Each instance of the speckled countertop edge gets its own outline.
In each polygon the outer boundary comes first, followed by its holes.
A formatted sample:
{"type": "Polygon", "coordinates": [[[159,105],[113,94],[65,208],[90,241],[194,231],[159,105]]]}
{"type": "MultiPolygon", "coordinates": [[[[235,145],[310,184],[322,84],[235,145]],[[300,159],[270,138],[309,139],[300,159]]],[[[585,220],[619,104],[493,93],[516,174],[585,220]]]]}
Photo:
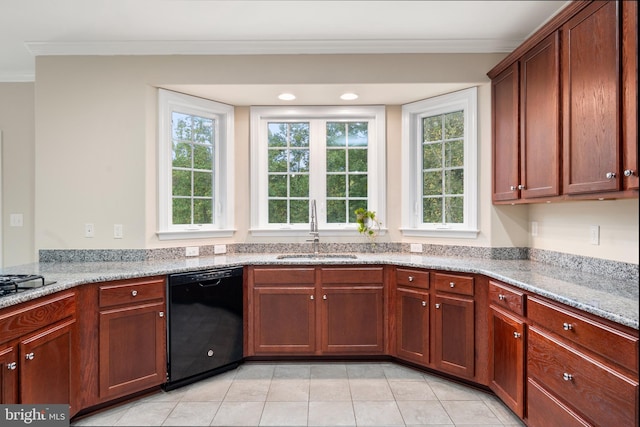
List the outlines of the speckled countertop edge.
{"type": "Polygon", "coordinates": [[[377,254],[357,253],[355,259],[306,259],[302,258],[278,259],[278,254],[252,254],[224,255],[170,260],[115,262],[88,262],[36,263],[2,269],[2,273],[41,274],[48,280],[55,280],[55,284],[0,298],[0,309],[84,284],[148,276],[161,275],[218,267],[257,265],[338,265],[381,264],[482,274],[522,289],[632,328],[639,329],[639,285],[637,281],[623,280],[561,268],[542,263],[524,260],[497,260],[478,258],[452,257],[439,257],[401,253],[377,254]]]}

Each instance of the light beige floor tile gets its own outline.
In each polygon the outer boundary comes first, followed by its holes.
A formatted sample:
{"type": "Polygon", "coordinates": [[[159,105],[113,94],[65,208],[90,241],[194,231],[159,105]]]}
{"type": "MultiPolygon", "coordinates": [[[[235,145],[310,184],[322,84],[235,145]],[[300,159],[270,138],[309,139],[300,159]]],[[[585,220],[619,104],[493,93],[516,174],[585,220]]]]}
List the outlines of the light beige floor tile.
{"type": "Polygon", "coordinates": [[[133,406],[126,411],[118,420],[114,425],[117,426],[159,426],[163,423],[174,408],[177,402],[150,402],[148,403],[141,403],[133,406]]]}
{"type": "Polygon", "coordinates": [[[330,363],[322,363],[312,364],[310,367],[310,371],[311,379],[346,379],[348,378],[346,365],[341,363],[330,363]]]}
{"type": "Polygon", "coordinates": [[[352,399],[354,401],[373,401],[378,400],[385,401],[390,401],[394,400],[394,396],[388,383],[386,380],[374,379],[350,379],[349,381],[352,399]]]}
{"type": "Polygon", "coordinates": [[[266,402],[260,422],[259,426],[306,426],[308,419],[308,402],[266,402]]]}
{"type": "Polygon", "coordinates": [[[309,407],[308,426],[356,426],[355,416],[353,408],[353,404],[350,400],[348,401],[316,402],[310,402],[309,407]]]}
{"type": "Polygon", "coordinates": [[[501,425],[502,423],[485,403],[484,401],[480,400],[478,401],[445,401],[441,402],[450,417],[456,425],[501,425]]]}
{"type": "Polygon", "coordinates": [[[254,380],[244,379],[236,379],[231,385],[228,390],[224,400],[227,401],[265,401],[267,396],[271,381],[272,380],[258,379],[254,380]]]}
{"type": "Polygon", "coordinates": [[[211,424],[213,426],[258,426],[264,407],[264,402],[230,402],[226,401],[222,402],[211,424]]]}
{"type": "Polygon", "coordinates": [[[405,425],[401,414],[395,401],[354,401],[353,403],[357,426],[403,426],[405,425]]]}
{"type": "Polygon", "coordinates": [[[407,367],[395,364],[390,364],[383,367],[385,375],[388,380],[409,380],[424,381],[423,373],[417,370],[407,367]]]}
{"type": "Polygon", "coordinates": [[[235,379],[272,379],[276,364],[260,363],[244,363],[237,368],[236,371],[235,379]]]}
{"type": "Polygon", "coordinates": [[[483,396],[483,400],[492,411],[503,424],[513,426],[524,426],[524,423],[502,402],[496,397],[486,393],[486,396],[483,396]]]}
{"type": "Polygon", "coordinates": [[[352,364],[346,364],[349,379],[361,379],[365,378],[370,379],[386,379],[384,372],[384,368],[383,364],[377,363],[356,363],[352,364]]]}
{"type": "Polygon", "coordinates": [[[135,406],[136,402],[132,402],[127,404],[103,411],[71,423],[71,426],[113,426],[131,407],[135,406]]]}
{"type": "Polygon", "coordinates": [[[310,370],[311,368],[309,364],[285,364],[281,365],[277,365],[274,370],[273,377],[275,379],[306,379],[310,378],[310,370]]]}
{"type": "Polygon", "coordinates": [[[225,397],[234,380],[230,377],[226,376],[227,377],[213,377],[190,385],[186,387],[182,395],[181,401],[222,401],[225,397]]]}
{"type": "Polygon", "coordinates": [[[398,401],[397,403],[405,423],[408,425],[452,425],[453,422],[439,401],[398,401]]]}
{"type": "Polygon", "coordinates": [[[178,402],[174,409],[169,415],[162,425],[165,426],[209,426],[213,419],[220,405],[220,402],[178,402]]]}
{"type": "Polygon", "coordinates": [[[351,392],[349,384],[349,380],[345,378],[346,379],[312,379],[310,382],[310,391],[309,400],[313,402],[316,401],[351,401],[351,392]]]}
{"type": "Polygon", "coordinates": [[[309,398],[310,379],[274,379],[271,382],[267,397],[267,401],[278,401],[301,402],[307,402],[309,398]]]}
{"type": "Polygon", "coordinates": [[[437,400],[437,397],[426,381],[411,381],[413,380],[405,381],[394,381],[388,381],[390,387],[396,400],[400,401],[403,400],[437,400]]]}
{"type": "Polygon", "coordinates": [[[428,384],[439,400],[444,401],[450,400],[454,401],[469,400],[482,400],[482,395],[483,393],[463,385],[440,379],[436,381],[429,381],[428,384]]]}

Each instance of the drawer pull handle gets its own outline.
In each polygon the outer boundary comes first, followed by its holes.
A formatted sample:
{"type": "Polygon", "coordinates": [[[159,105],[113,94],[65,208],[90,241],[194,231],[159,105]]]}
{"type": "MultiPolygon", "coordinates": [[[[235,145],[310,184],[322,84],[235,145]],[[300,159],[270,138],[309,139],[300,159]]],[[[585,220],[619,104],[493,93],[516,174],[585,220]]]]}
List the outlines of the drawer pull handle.
{"type": "Polygon", "coordinates": [[[136,295],[137,297],[138,292],[135,290],[134,289],[131,293],[131,295],[135,297],[136,295]]]}
{"type": "Polygon", "coordinates": [[[25,355],[26,360],[33,360],[35,355],[33,354],[35,353],[31,352],[25,355]]]}
{"type": "Polygon", "coordinates": [[[12,363],[8,363],[7,366],[8,370],[14,370],[18,367],[17,366],[16,362],[10,362],[12,363]]]}
{"type": "Polygon", "coordinates": [[[563,379],[566,381],[571,381],[573,380],[573,376],[572,375],[567,373],[563,373],[563,379]]]}
{"type": "Polygon", "coordinates": [[[455,287],[455,283],[454,282],[450,282],[449,284],[450,288],[454,288],[455,287]]]}
{"type": "Polygon", "coordinates": [[[408,279],[409,282],[413,282],[414,281],[414,277],[413,276],[409,276],[408,279]]]}
{"type": "Polygon", "coordinates": [[[159,313],[159,317],[162,317],[160,318],[164,317],[164,312],[162,311],[160,312],[159,313]]]}
{"type": "Polygon", "coordinates": [[[515,338],[517,339],[521,337],[521,333],[517,332],[515,332],[513,333],[514,337],[515,338]]]}
{"type": "Polygon", "coordinates": [[[502,294],[499,294],[498,297],[500,301],[504,301],[506,298],[506,296],[502,294]]]}
{"type": "Polygon", "coordinates": [[[569,323],[563,323],[563,329],[566,331],[573,330],[573,325],[569,323]]]}
{"type": "Polygon", "coordinates": [[[435,304],[435,308],[438,309],[440,309],[441,304],[437,303],[439,304],[435,304]]]}
{"type": "Polygon", "coordinates": [[[426,301],[422,301],[422,306],[425,307],[426,307],[427,304],[426,301]]]}

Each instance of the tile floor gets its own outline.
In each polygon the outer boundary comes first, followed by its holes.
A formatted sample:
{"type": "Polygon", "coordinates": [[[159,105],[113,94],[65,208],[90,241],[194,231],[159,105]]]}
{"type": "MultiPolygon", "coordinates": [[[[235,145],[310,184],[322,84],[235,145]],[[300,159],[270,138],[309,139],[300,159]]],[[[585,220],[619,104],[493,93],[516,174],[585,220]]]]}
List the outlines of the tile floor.
{"type": "Polygon", "coordinates": [[[160,392],[136,401],[75,421],[71,426],[365,426],[522,426],[525,425],[493,395],[454,383],[435,376],[390,362],[370,363],[333,363],[329,362],[295,363],[269,363],[247,362],[236,369],[169,392],[160,392]]]}

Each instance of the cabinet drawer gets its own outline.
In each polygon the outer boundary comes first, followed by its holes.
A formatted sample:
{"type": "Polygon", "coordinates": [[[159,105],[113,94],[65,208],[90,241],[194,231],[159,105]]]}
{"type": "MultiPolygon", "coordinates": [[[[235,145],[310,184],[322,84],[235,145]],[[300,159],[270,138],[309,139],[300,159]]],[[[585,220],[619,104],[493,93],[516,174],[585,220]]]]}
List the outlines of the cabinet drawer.
{"type": "Polygon", "coordinates": [[[396,271],[396,280],[398,285],[427,289],[429,288],[429,273],[425,271],[406,269],[398,268],[396,271]]]}
{"type": "Polygon", "coordinates": [[[525,315],[525,297],[524,293],[515,289],[490,280],[489,283],[489,301],[494,304],[505,308],[521,316],[525,315]]]}
{"type": "Polygon", "coordinates": [[[541,300],[534,297],[530,297],[527,304],[528,317],[533,321],[554,333],[570,340],[633,371],[638,373],[638,338],[627,334],[606,325],[571,312],[556,305],[541,300]]]}
{"type": "Polygon", "coordinates": [[[116,282],[109,284],[102,284],[99,288],[99,303],[100,307],[104,307],[142,302],[152,300],[164,299],[165,295],[165,283],[164,279],[151,279],[149,280],[143,280],[116,282]]]}
{"type": "Polygon", "coordinates": [[[556,396],[596,425],[627,426],[636,425],[637,416],[638,382],[595,360],[531,325],[528,336],[528,356],[527,363],[528,375],[556,396]]]}
{"type": "Polygon", "coordinates": [[[59,294],[55,294],[51,297],[44,297],[35,301],[22,305],[16,309],[11,308],[0,312],[0,342],[6,342],[16,338],[30,333],[71,316],[75,316],[75,293],[67,291],[59,294]]]}
{"type": "Polygon", "coordinates": [[[343,267],[337,267],[333,268],[330,267],[321,269],[321,281],[323,285],[330,284],[344,285],[361,284],[382,284],[384,279],[383,267],[357,267],[353,268],[343,267]]]}
{"type": "Polygon", "coordinates": [[[569,408],[550,394],[541,386],[529,378],[527,386],[528,405],[527,416],[528,425],[532,427],[545,426],[549,424],[549,420],[553,420],[556,425],[566,427],[590,427],[589,423],[583,420],[569,408]]]}
{"type": "Polygon", "coordinates": [[[255,268],[253,271],[253,275],[254,285],[314,285],[315,281],[315,267],[283,268],[278,267],[272,268],[266,267],[264,268],[255,268]]]}
{"type": "Polygon", "coordinates": [[[432,273],[436,290],[465,295],[474,296],[474,281],[473,277],[460,275],[437,273],[432,273]]]}

